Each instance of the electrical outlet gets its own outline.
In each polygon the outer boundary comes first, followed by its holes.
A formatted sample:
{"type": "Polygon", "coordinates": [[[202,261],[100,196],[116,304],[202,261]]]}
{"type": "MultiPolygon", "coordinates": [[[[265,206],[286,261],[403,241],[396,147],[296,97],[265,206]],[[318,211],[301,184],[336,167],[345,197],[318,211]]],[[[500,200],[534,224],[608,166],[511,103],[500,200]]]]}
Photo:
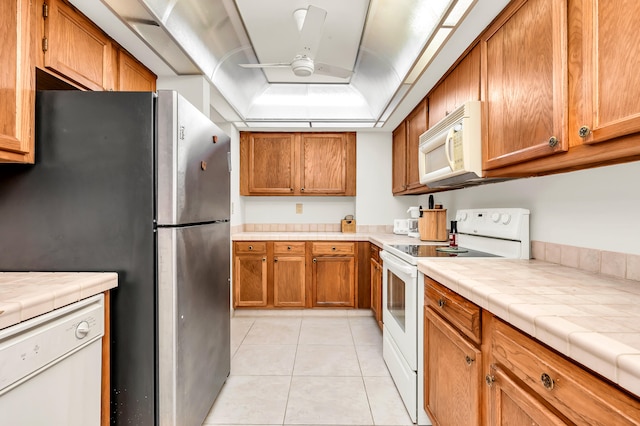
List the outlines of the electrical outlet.
{"type": "Polygon", "coordinates": [[[302,214],[303,212],[303,204],[301,203],[296,203],[296,214],[302,214]]]}

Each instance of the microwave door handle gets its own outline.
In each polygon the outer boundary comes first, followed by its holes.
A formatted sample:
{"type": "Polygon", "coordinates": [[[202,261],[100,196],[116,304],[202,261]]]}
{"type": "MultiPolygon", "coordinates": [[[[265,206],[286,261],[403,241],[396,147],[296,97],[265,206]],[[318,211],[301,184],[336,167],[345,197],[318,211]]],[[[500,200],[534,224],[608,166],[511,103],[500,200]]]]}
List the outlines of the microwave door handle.
{"type": "Polygon", "coordinates": [[[454,168],[454,162],[452,161],[450,153],[451,143],[453,139],[455,131],[454,128],[451,128],[448,133],[446,138],[445,145],[445,154],[450,167],[453,172],[454,168]]]}

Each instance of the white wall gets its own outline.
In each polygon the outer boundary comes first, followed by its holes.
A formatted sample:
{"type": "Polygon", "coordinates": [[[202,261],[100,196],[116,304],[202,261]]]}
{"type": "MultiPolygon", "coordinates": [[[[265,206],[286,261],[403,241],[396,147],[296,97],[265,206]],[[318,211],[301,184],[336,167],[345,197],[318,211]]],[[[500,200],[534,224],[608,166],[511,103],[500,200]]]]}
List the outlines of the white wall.
{"type": "Polygon", "coordinates": [[[210,117],[210,95],[209,84],[205,78],[201,76],[179,76],[175,77],[163,77],[157,79],[156,86],[157,90],[175,90],[208,117],[210,117]]]}
{"type": "MultiPolygon", "coordinates": [[[[640,254],[640,174],[640,162],[623,164],[541,177],[521,179],[435,194],[436,200],[440,199],[448,210],[448,219],[452,220],[451,213],[461,208],[506,207],[521,207],[531,210],[530,223],[531,240],[540,241],[626,253],[640,254]]],[[[423,203],[426,203],[426,196],[422,196],[423,203]]]]}

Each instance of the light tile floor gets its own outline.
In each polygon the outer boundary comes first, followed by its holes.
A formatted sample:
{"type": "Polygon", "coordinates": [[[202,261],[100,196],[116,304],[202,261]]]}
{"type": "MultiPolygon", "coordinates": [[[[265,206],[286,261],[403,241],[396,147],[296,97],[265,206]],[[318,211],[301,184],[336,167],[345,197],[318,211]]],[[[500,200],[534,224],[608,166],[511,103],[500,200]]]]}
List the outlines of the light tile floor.
{"type": "Polygon", "coordinates": [[[378,425],[393,426],[412,425],[409,417],[382,358],[382,334],[369,310],[342,310],[237,311],[231,322],[231,373],[203,425],[378,425]]]}

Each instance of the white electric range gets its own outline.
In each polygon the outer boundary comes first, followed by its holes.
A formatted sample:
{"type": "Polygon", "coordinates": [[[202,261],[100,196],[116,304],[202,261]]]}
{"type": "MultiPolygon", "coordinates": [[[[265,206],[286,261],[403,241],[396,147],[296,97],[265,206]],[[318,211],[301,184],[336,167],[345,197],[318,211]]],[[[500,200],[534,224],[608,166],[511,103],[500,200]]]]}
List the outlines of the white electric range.
{"type": "Polygon", "coordinates": [[[495,257],[528,259],[530,255],[529,220],[530,213],[527,209],[511,208],[491,208],[483,209],[457,210],[456,215],[458,234],[458,248],[453,248],[443,243],[420,242],[416,244],[384,245],[380,255],[383,260],[383,357],[413,422],[422,425],[430,425],[431,421],[424,410],[423,379],[423,355],[424,350],[421,337],[423,333],[424,280],[419,278],[417,263],[420,258],[435,257],[451,258],[453,262],[457,257],[495,257]]]}

